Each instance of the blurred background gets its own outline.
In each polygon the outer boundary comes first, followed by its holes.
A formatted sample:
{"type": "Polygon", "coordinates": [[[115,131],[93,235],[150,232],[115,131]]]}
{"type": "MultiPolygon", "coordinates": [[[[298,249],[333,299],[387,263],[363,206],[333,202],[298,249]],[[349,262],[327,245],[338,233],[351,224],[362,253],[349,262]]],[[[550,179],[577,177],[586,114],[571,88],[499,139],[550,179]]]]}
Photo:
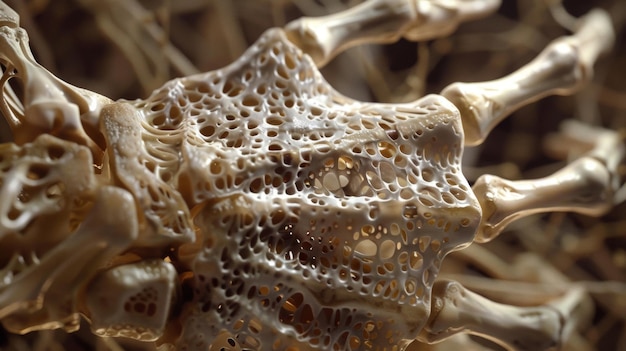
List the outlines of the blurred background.
{"type": "MultiPolygon", "coordinates": [[[[401,42],[384,46],[362,46],[343,53],[322,70],[325,77],[337,90],[350,97],[362,100],[389,102],[411,101],[429,93],[437,93],[455,81],[468,82],[490,80],[504,76],[531,60],[553,39],[568,34],[566,17],[559,11],[564,10],[578,17],[596,6],[609,10],[618,34],[614,51],[597,62],[594,82],[571,97],[550,97],[521,109],[496,128],[483,145],[466,150],[464,171],[470,182],[486,172],[510,179],[526,179],[544,176],[553,172],[577,155],[558,133],[562,121],[573,119],[592,125],[618,130],[626,129],[626,0],[505,0],[499,12],[482,20],[464,24],[450,37],[422,43],[401,42]]],[[[116,99],[142,98],[171,78],[221,68],[234,60],[268,28],[282,25],[302,15],[317,16],[340,11],[362,1],[355,0],[4,0],[21,15],[22,25],[29,33],[34,54],[39,62],[63,80],[116,99]]],[[[476,245],[450,256],[444,263],[443,274],[462,281],[468,287],[489,296],[488,290],[499,290],[502,282],[521,281],[517,289],[520,296],[543,296],[567,286],[566,280],[583,285],[591,292],[595,306],[591,325],[585,327],[566,350],[626,350],[626,206],[622,205],[601,218],[559,213],[533,216],[512,224],[500,238],[488,244],[476,245]],[[541,281],[542,273],[557,277],[551,285],[541,281]]],[[[31,350],[99,350],[144,349],[140,346],[109,340],[105,342],[91,340],[88,331],[69,336],[48,332],[21,339],[0,333],[0,346],[31,350]]],[[[499,350],[496,345],[467,338],[463,341],[475,348],[499,350]]],[[[490,298],[506,301],[506,294],[495,293],[490,298]]],[[[471,348],[456,348],[450,344],[448,350],[471,348]]]]}

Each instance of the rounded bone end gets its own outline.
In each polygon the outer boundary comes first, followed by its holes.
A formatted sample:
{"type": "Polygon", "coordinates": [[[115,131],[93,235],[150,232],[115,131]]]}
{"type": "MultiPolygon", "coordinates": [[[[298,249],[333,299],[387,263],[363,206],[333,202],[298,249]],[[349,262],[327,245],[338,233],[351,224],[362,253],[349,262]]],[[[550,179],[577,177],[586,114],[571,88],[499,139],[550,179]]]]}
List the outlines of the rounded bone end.
{"type": "Polygon", "coordinates": [[[472,189],[476,194],[479,194],[478,199],[483,212],[483,218],[474,240],[476,243],[486,243],[498,236],[503,229],[512,219],[507,221],[503,218],[495,218],[499,211],[497,200],[498,200],[497,191],[506,189],[504,183],[504,179],[491,175],[483,175],[477,180],[472,189]]]}
{"type": "Polygon", "coordinates": [[[492,100],[485,96],[485,90],[471,84],[463,83],[453,83],[444,89],[441,94],[456,106],[460,112],[465,136],[465,146],[473,146],[481,144],[488,135],[490,131],[503,117],[500,113],[501,108],[492,100]]]}
{"type": "Polygon", "coordinates": [[[600,216],[610,209],[614,201],[614,190],[611,186],[611,173],[602,161],[594,157],[587,156],[573,162],[564,168],[549,176],[533,180],[512,181],[489,175],[484,175],[479,178],[472,188],[478,199],[483,210],[483,219],[475,239],[479,243],[487,242],[494,238],[509,224],[515,220],[533,214],[551,211],[562,211],[573,212],[591,216],[600,216]]]}
{"type": "Polygon", "coordinates": [[[320,67],[327,63],[330,59],[331,54],[328,48],[322,43],[327,42],[318,36],[322,32],[318,27],[317,31],[312,28],[310,22],[314,19],[302,18],[291,22],[285,27],[285,33],[289,41],[311,57],[317,66],[320,67]]]}
{"type": "Polygon", "coordinates": [[[595,8],[587,14],[579,19],[577,23],[578,27],[573,37],[580,43],[582,60],[587,67],[592,67],[599,56],[609,51],[613,47],[615,40],[615,34],[610,15],[603,9],[595,8]]]}

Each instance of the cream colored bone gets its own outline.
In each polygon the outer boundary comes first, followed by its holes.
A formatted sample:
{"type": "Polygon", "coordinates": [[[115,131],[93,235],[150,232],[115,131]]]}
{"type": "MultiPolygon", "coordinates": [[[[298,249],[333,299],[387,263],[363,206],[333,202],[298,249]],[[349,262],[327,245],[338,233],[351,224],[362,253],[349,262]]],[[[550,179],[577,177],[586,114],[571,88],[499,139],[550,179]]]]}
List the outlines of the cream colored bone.
{"type": "Polygon", "coordinates": [[[472,83],[453,83],[440,93],[455,104],[461,112],[466,140],[466,145],[476,145],[482,143],[492,129],[512,112],[525,105],[552,94],[567,95],[574,93],[590,80],[593,74],[593,65],[599,55],[609,50],[614,42],[614,34],[608,14],[602,10],[594,10],[578,20],[579,28],[572,36],[560,38],[554,41],[531,62],[508,76],[488,82],[472,83]]]}
{"type": "Polygon", "coordinates": [[[177,274],[172,264],[158,259],[152,259],[115,267],[98,274],[88,286],[85,293],[85,305],[89,315],[92,330],[96,335],[106,337],[126,337],[144,341],[153,341],[161,336],[169,315],[175,293],[177,274]]]}
{"type": "Polygon", "coordinates": [[[484,242],[492,240],[512,221],[528,215],[551,211],[569,211],[594,216],[602,215],[620,200],[616,196],[620,191],[622,182],[619,173],[619,166],[626,156],[626,150],[620,133],[609,131],[599,132],[588,128],[588,134],[596,137],[596,147],[585,156],[573,162],[550,176],[539,179],[530,180],[512,181],[491,175],[481,176],[473,186],[473,190],[476,194],[483,209],[483,219],[476,238],[476,242],[484,242]]]}
{"type": "Polygon", "coordinates": [[[432,312],[426,326],[418,339],[430,343],[441,341],[459,332],[465,332],[481,336],[491,340],[505,347],[509,350],[524,351],[544,350],[561,345],[564,328],[574,328],[586,314],[577,307],[586,302],[586,296],[583,289],[575,288],[567,292],[561,297],[545,305],[530,307],[518,307],[496,303],[466,289],[458,283],[453,281],[442,280],[435,283],[433,287],[433,299],[431,303],[432,312]]]}
{"type": "Polygon", "coordinates": [[[14,333],[24,333],[39,329],[51,329],[63,327],[70,331],[78,330],[79,315],[75,305],[80,290],[94,275],[100,269],[114,257],[122,252],[137,236],[137,223],[135,206],[131,195],[122,189],[105,186],[100,188],[93,207],[78,230],[69,238],[56,246],[45,255],[38,264],[32,265],[14,279],[9,287],[0,292],[0,314],[3,326],[14,333]]]}
{"type": "Polygon", "coordinates": [[[287,24],[286,31],[289,39],[313,58],[318,66],[322,66],[345,49],[365,43],[392,43],[403,37],[415,41],[421,41],[449,35],[463,22],[487,15],[499,8],[500,0],[432,0],[428,1],[416,0],[370,0],[345,11],[326,16],[314,18],[304,17],[287,24]]]}
{"type": "Polygon", "coordinates": [[[6,68],[3,73],[0,83],[4,86],[0,91],[1,104],[0,108],[13,132],[14,140],[19,143],[31,142],[38,134],[47,133],[67,139],[89,147],[96,161],[99,162],[102,155],[102,150],[95,140],[99,140],[97,133],[98,117],[101,107],[111,102],[111,100],[93,92],[74,87],[56,77],[36,62],[30,50],[26,31],[19,27],[19,17],[4,3],[0,2],[0,56],[0,60],[6,68]],[[19,101],[7,81],[16,78],[21,80],[24,90],[23,100],[19,101]]]}
{"type": "MultiPolygon", "coordinates": [[[[77,230],[66,232],[32,267],[22,262],[30,256],[14,255],[7,265],[18,273],[0,291],[0,317],[7,330],[22,333],[37,329],[77,329],[78,310],[89,317],[96,334],[162,342],[162,349],[211,350],[224,348],[254,350],[402,349],[426,327],[420,337],[430,343],[465,329],[518,350],[559,345],[568,321],[576,325],[581,317],[582,291],[572,290],[548,306],[512,307],[487,300],[450,281],[434,283],[445,255],[473,243],[476,231],[507,211],[533,211],[540,202],[504,202],[503,210],[478,200],[460,171],[465,131],[471,130],[469,108],[453,98],[454,86],[443,92],[458,105],[434,94],[407,104],[376,104],[354,101],[334,91],[316,69],[341,50],[363,42],[390,42],[403,36],[416,40],[447,34],[460,22],[493,10],[498,1],[429,1],[373,0],[342,14],[323,19],[295,21],[286,29],[269,29],[237,62],[220,70],[173,80],[144,100],[114,103],[63,83],[38,66],[28,51],[26,38],[10,11],[5,10],[1,57],[9,68],[3,78],[20,77],[26,88],[23,107],[5,83],[5,113],[20,141],[51,133],[86,152],[88,145],[94,154],[104,150],[102,174],[81,170],[76,173],[97,178],[100,183],[75,191],[96,202],[77,230]],[[144,295],[156,308],[143,305],[143,288],[157,289],[159,297],[144,295]],[[183,294],[174,294],[177,279],[183,280],[183,294]],[[153,311],[153,319],[135,313],[153,311]],[[524,340],[515,337],[514,330],[524,334],[524,340]]],[[[609,39],[589,40],[609,30],[600,13],[587,16],[577,35],[554,43],[542,57],[503,81],[521,92],[505,90],[502,102],[515,106],[547,91],[565,92],[588,75],[592,62],[609,39]]],[[[554,192],[592,187],[610,192],[621,184],[615,171],[623,156],[606,156],[622,142],[602,137],[594,151],[552,181],[543,187],[554,192]]],[[[499,185],[482,189],[479,184],[474,189],[484,201],[489,191],[508,191],[499,185]]],[[[490,130],[491,122],[468,141],[473,144],[490,130]]],[[[498,111],[485,111],[484,120],[500,119],[498,111]]],[[[24,195],[9,183],[5,183],[13,198],[24,195]]],[[[522,189],[522,198],[538,192],[522,189]]],[[[6,147],[17,153],[17,144],[6,147]]],[[[577,207],[571,200],[562,206],[577,207]]]]}

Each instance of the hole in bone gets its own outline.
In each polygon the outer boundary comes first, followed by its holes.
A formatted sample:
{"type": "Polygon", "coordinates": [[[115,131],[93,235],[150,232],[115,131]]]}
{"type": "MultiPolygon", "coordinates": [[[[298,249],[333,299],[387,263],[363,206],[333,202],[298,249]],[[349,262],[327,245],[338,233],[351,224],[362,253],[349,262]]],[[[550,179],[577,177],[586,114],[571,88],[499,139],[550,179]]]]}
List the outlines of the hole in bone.
{"type": "Polygon", "coordinates": [[[182,117],[182,112],[181,108],[177,105],[171,105],[169,111],[169,118],[173,120],[174,120],[175,123],[180,123],[180,117],[182,117]]]}
{"type": "Polygon", "coordinates": [[[441,196],[443,201],[447,203],[448,204],[452,204],[454,203],[454,199],[452,195],[449,193],[442,193],[441,196]]]}
{"type": "Polygon", "coordinates": [[[393,183],[395,183],[396,177],[396,175],[394,167],[390,164],[386,162],[381,162],[380,166],[379,167],[380,175],[382,179],[382,181],[388,184],[393,183]]]}
{"type": "Polygon", "coordinates": [[[212,174],[217,175],[221,174],[222,170],[222,168],[220,162],[216,161],[212,161],[214,162],[211,162],[209,169],[212,174]]]}
{"type": "Polygon", "coordinates": [[[244,106],[253,107],[260,105],[260,102],[256,96],[252,95],[247,95],[243,98],[242,103],[244,106]]]}
{"type": "Polygon", "coordinates": [[[24,89],[22,80],[16,76],[19,72],[13,68],[9,69],[3,64],[1,64],[3,78],[9,76],[2,88],[5,97],[14,95],[17,99],[17,101],[11,100],[11,105],[14,105],[13,108],[19,115],[23,115],[24,113],[23,99],[24,89]],[[11,90],[14,94],[9,93],[11,90]]]}
{"type": "Polygon", "coordinates": [[[423,236],[421,237],[420,237],[418,242],[419,244],[419,248],[421,252],[425,252],[427,247],[430,243],[431,238],[427,236],[423,236]]]}
{"type": "Polygon", "coordinates": [[[416,270],[420,270],[423,265],[423,260],[422,255],[415,251],[411,254],[409,262],[411,269],[416,270]]]}
{"type": "Polygon", "coordinates": [[[427,182],[433,181],[434,177],[434,171],[430,168],[424,168],[422,171],[422,179],[427,182]]]}
{"type": "Polygon", "coordinates": [[[417,207],[413,204],[408,204],[403,207],[403,211],[402,216],[406,219],[418,218],[418,211],[417,207]]]}
{"type": "Polygon", "coordinates": [[[378,249],[376,245],[373,241],[369,239],[366,239],[361,241],[356,245],[354,249],[355,253],[357,253],[362,255],[366,257],[372,257],[376,255],[378,249]]]}
{"type": "Polygon", "coordinates": [[[284,121],[283,120],[283,119],[277,116],[270,116],[266,118],[266,122],[271,125],[278,126],[282,125],[284,121]]]}
{"type": "Polygon", "coordinates": [[[433,240],[430,245],[432,251],[437,252],[440,250],[441,246],[441,242],[438,240],[433,240]]]}
{"type": "Polygon", "coordinates": [[[297,66],[297,61],[296,59],[291,52],[286,52],[284,56],[284,62],[287,68],[291,70],[295,69],[297,66]]]}
{"type": "Polygon", "coordinates": [[[467,197],[466,193],[458,188],[452,188],[451,187],[450,192],[455,198],[462,201],[466,199],[467,197]]]}
{"type": "Polygon", "coordinates": [[[386,260],[391,258],[394,256],[395,252],[396,245],[394,241],[390,240],[386,240],[380,245],[380,249],[379,253],[380,257],[382,260],[386,260]]]}
{"type": "Polygon", "coordinates": [[[55,160],[59,159],[63,157],[65,153],[65,150],[61,147],[53,145],[52,145],[48,147],[47,152],[48,156],[51,160],[55,160]]]}
{"type": "Polygon", "coordinates": [[[471,221],[467,218],[463,218],[462,220],[461,218],[460,224],[461,226],[466,227],[470,224],[471,221]]]}
{"type": "Polygon", "coordinates": [[[379,142],[378,145],[380,155],[386,158],[392,158],[396,153],[396,148],[392,144],[385,142],[379,142]]]}
{"type": "Polygon", "coordinates": [[[165,104],[163,103],[156,103],[158,104],[153,104],[150,108],[151,111],[154,112],[160,112],[164,110],[165,108],[165,104]]]}
{"type": "Polygon", "coordinates": [[[419,197],[418,200],[420,202],[425,206],[427,207],[431,207],[434,206],[434,203],[430,200],[423,197],[419,197]]]}
{"type": "Polygon", "coordinates": [[[277,65],[276,72],[277,76],[286,80],[290,79],[289,78],[289,75],[287,70],[286,69],[283,65],[279,65],[278,67],[277,65]]]}
{"type": "Polygon", "coordinates": [[[61,197],[65,190],[65,184],[64,184],[60,182],[55,182],[57,183],[52,184],[47,187],[45,192],[45,196],[50,199],[56,199],[61,197]]]}
{"type": "Polygon", "coordinates": [[[49,169],[46,165],[38,164],[32,164],[29,168],[26,177],[31,180],[39,180],[44,178],[48,175],[49,171],[49,169]]]}

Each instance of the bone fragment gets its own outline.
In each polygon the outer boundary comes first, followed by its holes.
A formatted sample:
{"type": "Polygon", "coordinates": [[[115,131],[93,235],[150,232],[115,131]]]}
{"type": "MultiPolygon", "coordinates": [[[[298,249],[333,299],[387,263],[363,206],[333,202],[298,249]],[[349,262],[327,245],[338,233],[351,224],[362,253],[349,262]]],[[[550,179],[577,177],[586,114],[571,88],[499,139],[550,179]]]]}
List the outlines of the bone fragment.
{"type": "Polygon", "coordinates": [[[306,17],[293,21],[285,27],[290,40],[311,56],[318,66],[322,66],[339,53],[351,47],[367,43],[392,43],[403,37],[413,41],[427,40],[448,35],[454,31],[460,23],[487,15],[496,10],[500,4],[500,0],[477,1],[473,0],[436,0],[432,1],[412,0],[370,0],[342,12],[317,18],[306,17]]]}
{"type": "Polygon", "coordinates": [[[602,10],[594,10],[579,19],[579,28],[573,35],[555,40],[532,61],[508,76],[488,82],[472,83],[453,83],[440,93],[454,103],[461,111],[466,139],[464,144],[472,146],[482,143],[492,129],[506,117],[519,108],[549,95],[570,95],[577,91],[593,77],[593,66],[598,56],[611,48],[614,40],[614,34],[609,15],[602,10]]]}
{"type": "Polygon", "coordinates": [[[529,307],[519,307],[497,303],[465,289],[460,283],[444,280],[434,283],[431,310],[431,315],[418,340],[430,343],[439,342],[459,332],[464,332],[481,336],[489,339],[511,350],[519,351],[526,350],[543,350],[553,347],[558,347],[562,341],[562,334],[564,329],[570,330],[576,327],[585,313],[579,313],[578,306],[586,300],[582,289],[573,289],[558,299],[546,305],[529,307]]]}

